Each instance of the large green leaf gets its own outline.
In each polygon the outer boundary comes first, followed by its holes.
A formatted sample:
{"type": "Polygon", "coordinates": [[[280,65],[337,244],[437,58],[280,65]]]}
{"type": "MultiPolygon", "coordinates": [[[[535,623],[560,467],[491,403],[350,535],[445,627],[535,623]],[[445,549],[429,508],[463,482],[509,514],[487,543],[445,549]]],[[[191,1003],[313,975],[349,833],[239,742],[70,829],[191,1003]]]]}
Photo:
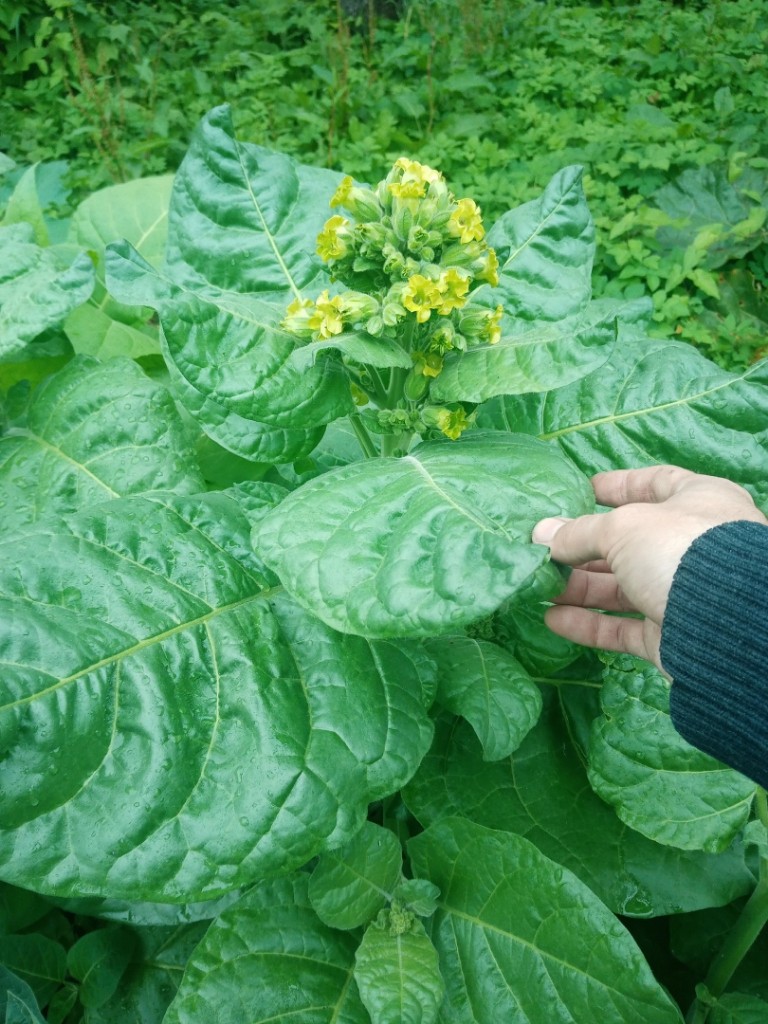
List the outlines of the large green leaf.
{"type": "Polygon", "coordinates": [[[284,463],[299,459],[317,446],[323,435],[323,428],[315,426],[304,428],[290,426],[280,427],[242,415],[225,402],[221,402],[192,383],[180,372],[166,353],[170,384],[184,408],[200,422],[207,436],[235,456],[259,464],[284,463]]]}
{"type": "Polygon", "coordinates": [[[467,719],[471,723],[483,746],[484,756],[491,761],[506,757],[516,749],[536,722],[541,710],[541,697],[538,689],[527,672],[511,655],[495,644],[467,637],[447,637],[426,642],[426,648],[438,667],[438,702],[448,710],[467,719]]]}
{"type": "Polygon", "coordinates": [[[22,223],[0,228],[0,358],[13,356],[46,330],[61,323],[71,311],[89,298],[94,286],[94,266],[86,254],[77,255],[68,265],[61,265],[51,249],[39,247],[34,241],[34,233],[31,224],[22,223]]]}
{"type": "Polygon", "coordinates": [[[177,995],[164,1018],[164,1024],[265,1024],[283,1019],[294,1024],[371,1024],[358,995],[353,975],[356,940],[350,933],[327,928],[312,910],[307,894],[307,875],[261,883],[213,923],[190,960],[177,995]]]}
{"type": "Polygon", "coordinates": [[[336,634],[301,609],[268,577],[250,552],[248,519],[228,495],[205,495],[164,501],[134,498],[111,501],[92,512],[2,538],[10,550],[2,560],[0,727],[3,785],[0,800],[0,877],[28,888],[55,894],[188,902],[235,888],[267,874],[290,870],[325,849],[348,841],[363,824],[368,803],[398,789],[414,771],[429,743],[432,730],[425,709],[435,670],[418,646],[401,641],[377,643],[336,634]]]}
{"type": "Polygon", "coordinates": [[[610,659],[600,696],[605,717],[595,720],[589,745],[589,779],[596,792],[613,806],[621,820],[657,842],[683,849],[717,851],[727,848],[748,819],[756,787],[750,780],[692,747],[677,733],[669,716],[669,688],[657,670],[647,663],[625,656],[610,659]]]}
{"type": "Polygon", "coordinates": [[[501,828],[530,839],[549,857],[575,872],[614,912],[634,916],[663,915],[727,903],[754,887],[754,880],[738,847],[718,855],[663,847],[628,828],[590,788],[574,737],[551,700],[539,723],[508,762],[484,762],[481,748],[468,725],[445,723],[438,730],[432,750],[403,794],[409,807],[424,826],[458,813],[489,827],[501,828]]]}
{"type": "Polygon", "coordinates": [[[315,238],[328,216],[328,202],[342,177],[340,173],[297,164],[288,156],[236,140],[228,106],[216,107],[200,122],[175,179],[169,217],[167,264],[177,282],[196,289],[204,283],[226,291],[254,293],[284,305],[300,292],[322,288],[329,282],[324,265],[315,254],[315,238]]]}
{"type": "Polygon", "coordinates": [[[437,952],[420,921],[412,917],[406,930],[392,925],[390,913],[384,910],[378,920],[369,926],[356,953],[354,977],[362,1000],[373,1024],[435,1024],[445,988],[440,972],[437,952]]]}
{"type": "Polygon", "coordinates": [[[517,835],[489,829],[460,818],[444,819],[408,843],[414,871],[438,884],[442,894],[431,928],[447,990],[446,1005],[440,1019],[445,1022],[523,1021],[538,1024],[572,1021],[620,1021],[624,1024],[675,1024],[683,1018],[654,978],[638,947],[618,920],[576,876],[545,856],[531,843],[517,835]]]}
{"type": "Polygon", "coordinates": [[[572,383],[603,364],[609,356],[616,339],[616,315],[601,304],[596,303],[577,315],[555,323],[543,322],[532,325],[522,333],[504,333],[500,343],[475,347],[463,353],[448,354],[442,371],[431,387],[431,396],[437,400],[482,402],[495,396],[547,391],[572,383]]]}
{"type": "Polygon", "coordinates": [[[110,291],[126,303],[150,305],[158,310],[162,328],[163,353],[182,402],[214,440],[230,451],[256,461],[289,461],[309,451],[321,438],[323,425],[353,410],[349,386],[335,356],[330,354],[309,367],[297,367],[292,360],[297,339],[279,327],[282,309],[254,295],[213,289],[193,291],[176,283],[177,266],[170,264],[159,274],[128,245],[111,246],[107,259],[110,291]]]}
{"type": "Polygon", "coordinates": [[[145,376],[135,363],[121,359],[102,364],[89,357],[78,357],[36,389],[25,417],[11,426],[0,440],[0,500],[4,506],[4,526],[11,530],[35,521],[43,514],[73,512],[117,497],[154,491],[189,493],[204,489],[202,477],[188,451],[190,439],[167,390],[145,376]]]}
{"type": "Polygon", "coordinates": [[[350,929],[369,923],[391,898],[402,874],[402,850],[394,833],[368,820],[359,833],[341,849],[327,852],[320,857],[312,873],[309,884],[309,896],[316,913],[325,924],[335,928],[350,929]]]}
{"type": "Polygon", "coordinates": [[[593,507],[593,492],[584,478],[547,446],[526,437],[476,433],[457,441],[423,443],[402,459],[371,459],[332,471],[299,488],[262,520],[253,533],[256,548],[298,601],[336,629],[371,636],[420,636],[453,630],[490,613],[521,586],[546,559],[546,550],[529,542],[535,521],[546,515],[579,515],[593,507]]]}
{"type": "Polygon", "coordinates": [[[483,302],[493,306],[501,301],[509,314],[522,321],[559,321],[583,311],[591,296],[591,274],[595,248],[594,227],[581,184],[582,167],[572,166],[559,171],[548,184],[541,197],[504,214],[489,231],[487,241],[496,251],[500,265],[498,289],[483,289],[479,296],[483,302]]]}
{"type": "Polygon", "coordinates": [[[667,462],[700,472],[730,478],[750,488],[761,501],[768,497],[768,359],[738,374],[725,372],[683,343],[621,337],[611,357],[599,370],[564,388],[546,394],[494,399],[485,406],[479,419],[483,426],[506,430],[520,430],[556,443],[587,473],[667,462]]]}

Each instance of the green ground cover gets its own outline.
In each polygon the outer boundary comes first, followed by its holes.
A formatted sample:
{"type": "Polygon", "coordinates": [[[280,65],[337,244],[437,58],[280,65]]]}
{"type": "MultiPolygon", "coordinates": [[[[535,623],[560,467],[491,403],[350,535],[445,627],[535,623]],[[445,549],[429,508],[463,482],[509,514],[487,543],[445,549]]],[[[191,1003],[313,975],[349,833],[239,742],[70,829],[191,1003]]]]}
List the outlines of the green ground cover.
{"type": "Polygon", "coordinates": [[[725,367],[743,368],[764,345],[768,267],[765,224],[768,154],[768,12],[760,0],[677,5],[659,0],[614,4],[446,0],[411,0],[399,18],[346,18],[335,0],[203,4],[195,0],[160,5],[122,0],[106,5],[84,0],[31,0],[6,4],[0,13],[0,42],[8,51],[0,72],[0,146],[18,165],[63,159],[76,197],[112,182],[176,169],[199,116],[219,102],[231,102],[240,137],[290,154],[307,163],[346,170],[365,182],[402,154],[439,166],[453,183],[476,197],[490,221],[511,203],[529,200],[567,163],[586,167],[585,190],[598,226],[595,293],[627,297],[653,295],[657,334],[693,340],[725,367]]]}

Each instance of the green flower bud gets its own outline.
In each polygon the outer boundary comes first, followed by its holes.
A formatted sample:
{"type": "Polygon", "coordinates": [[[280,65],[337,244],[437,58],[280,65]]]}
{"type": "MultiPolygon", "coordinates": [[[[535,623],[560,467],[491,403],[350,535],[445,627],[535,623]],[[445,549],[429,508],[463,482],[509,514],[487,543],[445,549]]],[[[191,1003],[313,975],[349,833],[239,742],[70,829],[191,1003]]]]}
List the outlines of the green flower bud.
{"type": "Polygon", "coordinates": [[[403,393],[405,398],[411,401],[417,402],[426,394],[429,388],[429,379],[422,374],[417,373],[414,367],[408,374],[403,385],[403,393]]]}

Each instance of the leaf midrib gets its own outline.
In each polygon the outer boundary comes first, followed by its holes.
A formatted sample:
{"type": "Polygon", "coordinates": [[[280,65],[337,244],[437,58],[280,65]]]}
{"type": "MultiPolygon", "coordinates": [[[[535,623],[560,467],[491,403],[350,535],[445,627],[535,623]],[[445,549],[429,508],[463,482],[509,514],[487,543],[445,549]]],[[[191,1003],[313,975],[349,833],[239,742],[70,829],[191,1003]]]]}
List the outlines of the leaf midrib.
{"type": "Polygon", "coordinates": [[[213,609],[197,618],[185,621],[150,637],[145,638],[130,646],[107,656],[67,676],[57,680],[53,685],[0,707],[0,712],[12,710],[17,707],[22,706],[44,697],[94,672],[131,657],[152,646],[180,633],[207,623],[218,616],[234,611],[258,599],[268,599],[283,590],[282,585],[265,589],[234,602],[213,609]]]}

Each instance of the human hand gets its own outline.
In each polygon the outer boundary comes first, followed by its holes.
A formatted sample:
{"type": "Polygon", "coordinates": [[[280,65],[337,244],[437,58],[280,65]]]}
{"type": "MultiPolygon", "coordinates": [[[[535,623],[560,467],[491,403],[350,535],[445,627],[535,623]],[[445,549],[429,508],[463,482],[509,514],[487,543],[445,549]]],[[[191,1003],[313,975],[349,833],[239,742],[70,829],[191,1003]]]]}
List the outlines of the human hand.
{"type": "Polygon", "coordinates": [[[575,567],[563,592],[546,614],[546,624],[557,634],[584,645],[633,654],[662,668],[659,655],[662,620],[674,574],[685,551],[696,538],[714,526],[737,520],[750,520],[768,525],[766,517],[758,510],[748,492],[736,484],[720,478],[700,475],[674,466],[601,472],[591,479],[598,503],[613,506],[609,512],[586,515],[573,520],[551,518],[540,521],[533,530],[532,542],[549,545],[553,560],[575,567]],[[593,609],[616,612],[641,612],[645,619],[603,615],[593,609]]]}

